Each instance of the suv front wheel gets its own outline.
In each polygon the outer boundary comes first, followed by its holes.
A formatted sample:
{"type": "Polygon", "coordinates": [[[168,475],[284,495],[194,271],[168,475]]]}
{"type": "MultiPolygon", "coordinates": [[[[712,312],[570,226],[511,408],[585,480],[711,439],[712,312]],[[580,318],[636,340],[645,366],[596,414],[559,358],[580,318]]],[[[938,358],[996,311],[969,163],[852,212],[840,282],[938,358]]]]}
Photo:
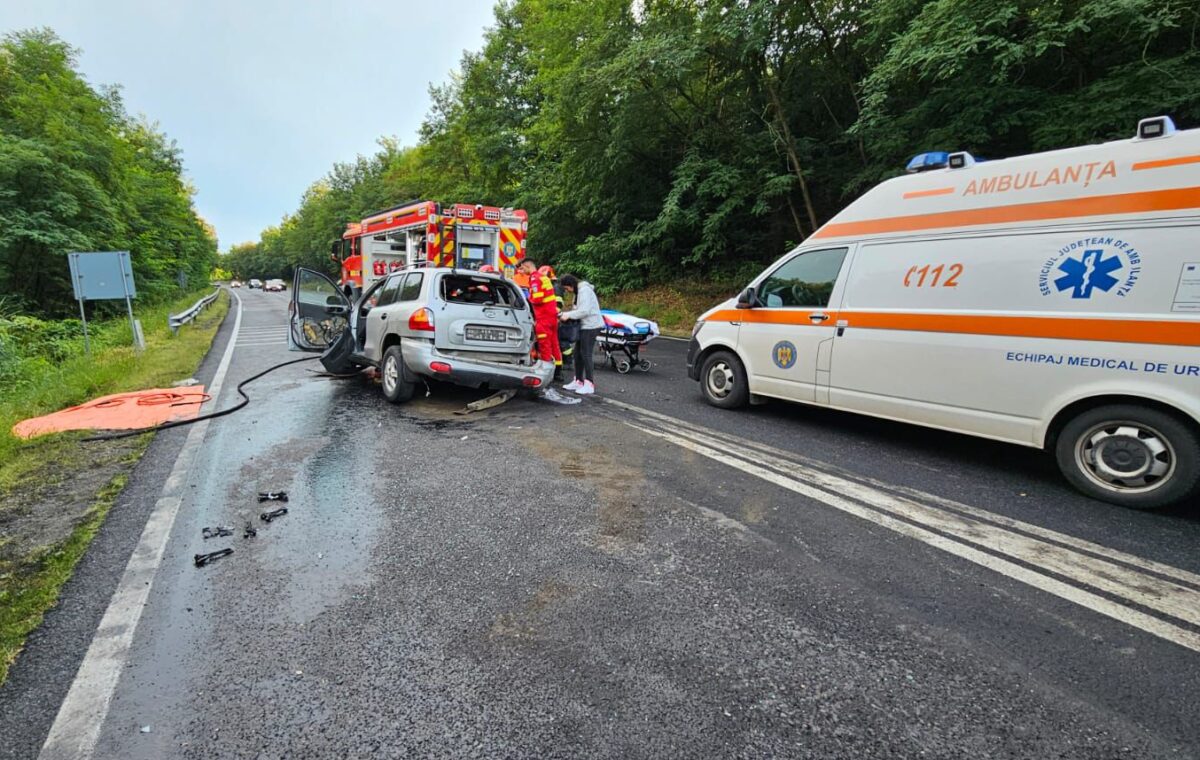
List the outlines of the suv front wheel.
{"type": "Polygon", "coordinates": [[[1055,453],[1058,464],[1065,477],[1079,490],[1092,497],[1134,509],[1152,509],[1176,503],[1195,493],[1200,485],[1200,441],[1194,428],[1172,415],[1149,407],[1122,404],[1099,407],[1082,412],[1067,423],[1058,436],[1055,453]]]}
{"type": "Polygon", "coordinates": [[[405,402],[412,398],[415,388],[415,383],[407,379],[403,363],[402,351],[399,345],[393,345],[385,351],[381,365],[381,377],[383,394],[388,401],[395,404],[405,402]]]}

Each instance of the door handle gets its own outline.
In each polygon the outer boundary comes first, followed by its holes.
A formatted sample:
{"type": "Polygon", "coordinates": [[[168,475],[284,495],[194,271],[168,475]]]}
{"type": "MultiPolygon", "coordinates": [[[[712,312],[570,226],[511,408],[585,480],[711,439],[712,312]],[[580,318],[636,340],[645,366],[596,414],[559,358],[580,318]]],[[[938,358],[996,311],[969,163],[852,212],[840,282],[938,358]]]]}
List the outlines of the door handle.
{"type": "Polygon", "coordinates": [[[381,320],[386,320],[387,318],[387,314],[385,313],[386,314],[381,314],[380,317],[381,320]]]}
{"type": "Polygon", "coordinates": [[[818,323],[826,321],[830,318],[828,314],[822,313],[813,313],[808,316],[811,322],[818,323]]]}

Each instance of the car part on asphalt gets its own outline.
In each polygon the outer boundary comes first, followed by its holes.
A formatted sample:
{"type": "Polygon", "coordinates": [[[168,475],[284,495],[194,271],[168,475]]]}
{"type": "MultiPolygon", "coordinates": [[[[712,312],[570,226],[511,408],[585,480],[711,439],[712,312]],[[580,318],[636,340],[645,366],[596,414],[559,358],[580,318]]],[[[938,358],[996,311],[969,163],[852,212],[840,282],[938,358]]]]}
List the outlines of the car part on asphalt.
{"type": "Polygon", "coordinates": [[[248,539],[257,536],[257,531],[250,522],[247,522],[244,528],[243,537],[244,539],[248,539]]]}
{"type": "Polygon", "coordinates": [[[226,548],[214,552],[203,554],[198,554],[194,555],[194,563],[197,568],[203,567],[208,564],[218,559],[233,554],[233,548],[226,548]]]}
{"type": "Polygon", "coordinates": [[[189,419],[163,423],[155,426],[141,428],[114,433],[101,434],[82,439],[85,442],[90,442],[110,440],[140,435],[146,432],[163,430],[190,424],[231,414],[243,408],[249,403],[250,399],[243,390],[244,386],[276,370],[289,365],[314,360],[320,357],[303,357],[274,365],[240,382],[236,387],[237,392],[243,399],[232,407],[189,419]]]}
{"type": "Polygon", "coordinates": [[[561,405],[572,405],[582,403],[582,399],[577,397],[569,397],[562,394],[556,389],[552,387],[547,387],[544,391],[536,396],[537,399],[542,400],[561,405]]]}
{"type": "Polygon", "coordinates": [[[268,501],[277,501],[288,502],[288,496],[286,492],[282,491],[278,492],[258,492],[258,502],[260,503],[268,501]]]}
{"type": "Polygon", "coordinates": [[[222,526],[218,526],[214,527],[203,527],[202,532],[203,540],[207,540],[211,538],[232,536],[234,532],[233,528],[222,526]]]}
{"type": "Polygon", "coordinates": [[[288,513],[288,510],[285,506],[270,512],[265,512],[260,514],[260,519],[265,522],[269,522],[288,513]]]}
{"type": "Polygon", "coordinates": [[[454,414],[465,415],[474,412],[494,408],[512,399],[518,392],[514,389],[505,389],[479,400],[467,404],[465,408],[461,410],[457,410],[454,414]]]}

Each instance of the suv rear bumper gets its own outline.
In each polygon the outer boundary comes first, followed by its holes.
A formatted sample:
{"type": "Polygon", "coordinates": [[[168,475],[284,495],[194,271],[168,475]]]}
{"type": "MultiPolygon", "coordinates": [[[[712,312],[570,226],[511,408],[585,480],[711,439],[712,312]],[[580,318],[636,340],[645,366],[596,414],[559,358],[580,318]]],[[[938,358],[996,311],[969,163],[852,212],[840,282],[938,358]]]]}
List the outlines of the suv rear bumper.
{"type": "Polygon", "coordinates": [[[400,345],[407,370],[412,374],[445,381],[468,387],[487,387],[495,390],[510,388],[544,388],[549,386],[553,378],[555,368],[551,362],[539,362],[531,367],[463,358],[461,355],[447,355],[440,352],[430,343],[419,340],[403,340],[400,345]],[[429,366],[435,362],[441,362],[450,366],[450,372],[436,372],[429,366]],[[526,378],[538,378],[538,385],[527,385],[526,378]]]}

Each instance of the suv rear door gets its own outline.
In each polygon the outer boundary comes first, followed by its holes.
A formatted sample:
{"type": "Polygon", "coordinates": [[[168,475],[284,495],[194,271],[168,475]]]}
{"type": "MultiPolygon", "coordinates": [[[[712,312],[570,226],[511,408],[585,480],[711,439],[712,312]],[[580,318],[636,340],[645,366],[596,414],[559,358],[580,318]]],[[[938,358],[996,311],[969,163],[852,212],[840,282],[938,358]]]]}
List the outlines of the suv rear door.
{"type": "Polygon", "coordinates": [[[439,349],[510,355],[515,358],[523,358],[529,353],[532,322],[526,301],[514,286],[501,278],[458,271],[443,273],[430,294],[430,302],[434,307],[436,342],[439,349]]]}

